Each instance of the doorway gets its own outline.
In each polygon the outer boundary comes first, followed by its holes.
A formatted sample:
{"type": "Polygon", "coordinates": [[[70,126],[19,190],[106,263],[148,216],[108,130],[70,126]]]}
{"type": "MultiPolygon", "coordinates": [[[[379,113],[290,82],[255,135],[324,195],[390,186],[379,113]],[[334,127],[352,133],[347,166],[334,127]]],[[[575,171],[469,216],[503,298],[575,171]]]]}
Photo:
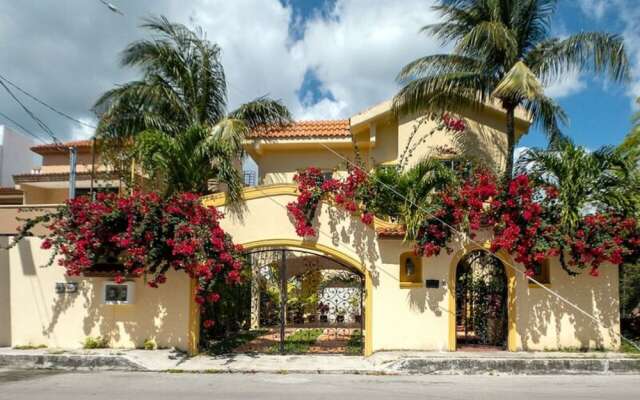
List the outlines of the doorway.
{"type": "Polygon", "coordinates": [[[474,250],[463,257],[458,263],[456,270],[455,296],[456,312],[455,322],[456,334],[456,349],[463,351],[480,351],[505,350],[507,346],[508,330],[508,316],[507,305],[508,299],[507,278],[504,265],[495,255],[483,250],[474,250]]]}

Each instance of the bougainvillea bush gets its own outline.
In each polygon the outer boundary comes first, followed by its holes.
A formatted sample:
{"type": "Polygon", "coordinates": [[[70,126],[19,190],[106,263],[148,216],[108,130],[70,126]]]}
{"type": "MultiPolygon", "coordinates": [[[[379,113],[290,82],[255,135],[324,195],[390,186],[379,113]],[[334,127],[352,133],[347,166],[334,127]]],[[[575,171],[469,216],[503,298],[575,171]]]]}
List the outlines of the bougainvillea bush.
{"type": "MultiPolygon", "coordinates": [[[[415,241],[415,253],[429,257],[439,255],[443,250],[450,254],[454,233],[461,232],[473,239],[478,231],[482,229],[491,231],[490,247],[493,252],[504,251],[512,255],[515,261],[523,265],[527,276],[531,277],[547,258],[559,257],[561,265],[569,274],[574,275],[587,268],[592,276],[598,276],[598,267],[606,262],[617,265],[626,262],[636,262],[640,255],[640,229],[635,218],[621,216],[614,210],[607,209],[583,216],[576,231],[560,225],[557,200],[559,190],[553,186],[540,184],[525,174],[517,176],[505,184],[501,183],[495,175],[487,169],[477,168],[467,178],[459,180],[434,195],[430,195],[429,214],[420,224],[416,236],[409,239],[415,241]]],[[[333,195],[336,203],[352,213],[360,211],[363,222],[371,224],[373,220],[370,204],[376,194],[371,192],[373,177],[368,176],[361,168],[354,167],[344,181],[323,178],[318,168],[310,168],[297,175],[299,194],[297,201],[290,203],[288,207],[296,222],[296,230],[300,236],[314,236],[313,217],[319,201],[329,194],[333,195]]]]}
{"type": "Polygon", "coordinates": [[[297,184],[298,190],[298,198],[287,205],[287,209],[294,220],[297,234],[302,237],[312,237],[316,235],[316,231],[313,226],[313,222],[319,202],[331,196],[335,203],[342,207],[353,215],[360,212],[360,220],[367,225],[373,224],[373,214],[367,211],[366,204],[368,192],[366,183],[368,182],[366,173],[361,168],[351,168],[345,179],[338,179],[325,176],[319,168],[311,167],[294,175],[294,180],[297,184]]]}
{"type": "MultiPolygon", "coordinates": [[[[84,196],[69,200],[56,211],[28,221],[21,227],[14,244],[24,237],[37,225],[42,224],[49,230],[43,237],[42,248],[53,250],[49,265],[57,261],[71,277],[103,271],[106,265],[116,282],[122,282],[127,278],[144,276],[148,285],[155,288],[166,282],[168,270],[183,271],[199,281],[194,296],[198,304],[216,303],[221,298],[216,289],[220,284],[235,285],[241,280],[241,271],[243,267],[242,248],[233,244],[231,237],[218,225],[222,215],[214,208],[208,208],[201,205],[196,194],[183,193],[164,199],[155,193],[136,193],[123,197],[112,194],[99,193],[95,202],[84,196]]],[[[203,326],[210,328],[213,324],[213,320],[204,318],[203,326]]]]}

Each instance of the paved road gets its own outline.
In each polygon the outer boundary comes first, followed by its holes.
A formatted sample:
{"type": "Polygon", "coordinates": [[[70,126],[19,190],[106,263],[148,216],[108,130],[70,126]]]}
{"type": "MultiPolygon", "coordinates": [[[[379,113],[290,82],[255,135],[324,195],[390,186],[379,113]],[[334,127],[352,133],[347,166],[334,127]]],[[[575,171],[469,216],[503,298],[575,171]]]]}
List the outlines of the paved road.
{"type": "Polygon", "coordinates": [[[514,399],[614,399],[619,400],[640,398],[640,376],[538,376],[534,377],[512,376],[394,376],[298,375],[235,374],[175,374],[110,372],[88,373],[59,373],[47,371],[0,371],[0,399],[20,400],[25,399],[69,400],[96,399],[174,400],[207,399],[223,400],[238,399],[262,400],[291,399],[315,400],[320,399],[393,400],[416,399],[489,399],[493,400],[514,399]]]}

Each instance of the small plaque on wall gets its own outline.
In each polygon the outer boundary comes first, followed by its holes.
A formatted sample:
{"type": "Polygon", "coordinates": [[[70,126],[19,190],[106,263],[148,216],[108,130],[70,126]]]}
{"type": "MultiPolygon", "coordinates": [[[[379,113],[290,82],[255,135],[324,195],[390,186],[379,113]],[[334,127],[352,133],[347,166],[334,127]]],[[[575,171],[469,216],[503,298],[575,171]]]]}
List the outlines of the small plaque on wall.
{"type": "Polygon", "coordinates": [[[426,289],[427,288],[439,288],[440,286],[440,281],[436,279],[427,279],[425,282],[426,289]]]}

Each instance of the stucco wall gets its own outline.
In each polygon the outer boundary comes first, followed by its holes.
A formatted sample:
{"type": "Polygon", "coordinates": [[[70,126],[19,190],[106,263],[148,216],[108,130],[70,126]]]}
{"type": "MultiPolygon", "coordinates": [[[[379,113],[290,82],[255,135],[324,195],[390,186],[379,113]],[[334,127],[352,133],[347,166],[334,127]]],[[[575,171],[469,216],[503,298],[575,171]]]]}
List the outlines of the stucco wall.
{"type": "Polygon", "coordinates": [[[23,184],[19,186],[24,193],[24,200],[25,204],[61,204],[68,199],[68,189],[64,188],[59,189],[49,188],[44,188],[33,186],[27,184],[23,184]]]}
{"type": "MultiPolygon", "coordinates": [[[[438,147],[442,146],[452,148],[458,153],[481,162],[496,171],[502,170],[505,164],[507,145],[506,136],[503,132],[504,127],[495,116],[471,111],[464,115],[468,127],[463,133],[454,133],[441,131],[431,135],[436,125],[436,121],[428,121],[420,126],[413,138],[412,143],[416,143],[422,137],[429,137],[424,143],[417,147],[409,161],[409,165],[413,165],[426,156],[439,156],[438,147]]],[[[404,150],[417,124],[418,118],[414,116],[407,116],[400,119],[398,123],[398,147],[400,153],[404,150]]]]}
{"type": "MultiPolygon", "coordinates": [[[[448,301],[446,285],[436,289],[417,288],[400,288],[400,271],[399,262],[400,254],[407,251],[411,251],[412,247],[401,240],[383,240],[380,246],[381,252],[380,263],[376,267],[377,276],[374,280],[372,324],[373,338],[373,350],[436,350],[443,351],[447,350],[448,330],[448,301]]],[[[448,268],[439,268],[436,262],[423,258],[422,283],[427,279],[447,280],[448,268]]]]}
{"type": "MultiPolygon", "coordinates": [[[[312,166],[325,170],[332,170],[336,169],[344,171],[346,166],[344,161],[326,149],[291,149],[279,151],[269,151],[257,158],[255,160],[259,167],[259,182],[264,185],[284,183],[289,183],[293,182],[293,177],[298,171],[306,168],[312,166]]],[[[351,150],[347,151],[341,149],[340,154],[350,159],[353,159],[353,154],[351,150]]]]}
{"type": "MultiPolygon", "coordinates": [[[[42,157],[41,173],[68,173],[69,169],[70,155],[68,151],[63,152],[46,154],[42,157]]],[[[90,149],[78,151],[76,161],[76,171],[79,173],[87,173],[91,172],[92,166],[92,154],[90,149]]],[[[103,171],[107,170],[100,157],[99,154],[96,154],[95,165],[96,171],[103,171]]]]}
{"type": "Polygon", "coordinates": [[[618,267],[609,264],[600,266],[600,277],[592,277],[587,272],[571,278],[562,268],[556,259],[551,263],[549,288],[600,320],[600,325],[540,287],[528,284],[521,275],[517,280],[517,306],[516,327],[519,348],[528,350],[577,349],[618,349],[620,345],[619,335],[620,331],[618,267]]]}
{"type": "Polygon", "coordinates": [[[66,277],[62,268],[57,266],[43,267],[49,257],[49,251],[40,250],[40,238],[27,238],[8,252],[8,268],[10,272],[11,316],[11,345],[46,345],[50,347],[79,348],[87,336],[100,336],[110,338],[110,346],[128,348],[141,346],[146,338],[154,338],[160,347],[174,346],[187,351],[189,334],[190,280],[183,272],[169,272],[166,284],[157,289],[149,288],[142,278],[135,279],[135,302],[130,305],[107,305],[102,302],[104,278],[90,278],[66,277]],[[79,281],[78,294],[55,294],[55,282],[79,281]]]}
{"type": "MultiPolygon", "coordinates": [[[[8,252],[0,250],[0,347],[11,345],[11,313],[10,284],[9,273],[10,275],[8,252]]],[[[6,246],[8,243],[8,237],[4,236],[0,236],[0,247],[6,246]]]]}

